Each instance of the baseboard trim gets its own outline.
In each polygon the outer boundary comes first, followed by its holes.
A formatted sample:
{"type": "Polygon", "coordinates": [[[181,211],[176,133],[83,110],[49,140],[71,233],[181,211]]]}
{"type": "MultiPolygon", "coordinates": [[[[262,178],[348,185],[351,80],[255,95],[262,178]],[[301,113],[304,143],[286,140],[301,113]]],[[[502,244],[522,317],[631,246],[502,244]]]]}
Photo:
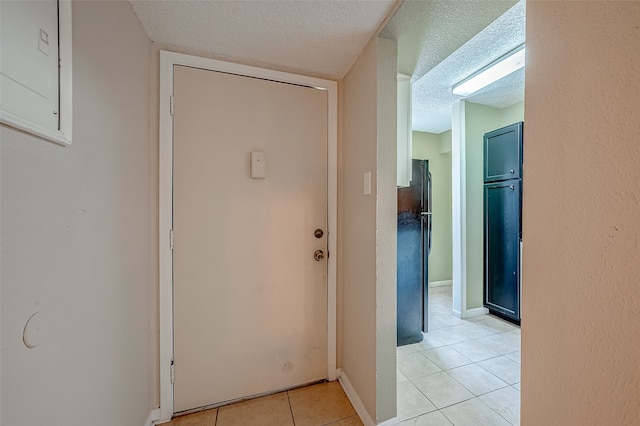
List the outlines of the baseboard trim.
{"type": "Polygon", "coordinates": [[[337,378],[344,391],[364,425],[365,426],[390,426],[395,425],[399,422],[397,416],[382,423],[378,424],[373,420],[367,411],[357,393],[350,382],[345,372],[340,368],[336,370],[337,378]]]}
{"type": "Polygon", "coordinates": [[[160,418],[160,410],[161,409],[158,408],[151,410],[145,423],[144,426],[150,426],[155,425],[160,423],[156,423],[160,418]]]}
{"type": "Polygon", "coordinates": [[[448,286],[452,285],[453,281],[451,280],[444,280],[442,281],[437,281],[429,282],[428,285],[429,287],[448,286]]]}
{"type": "Polygon", "coordinates": [[[346,374],[340,367],[337,371],[337,378],[342,387],[344,391],[357,413],[364,425],[365,426],[376,426],[376,424],[370,416],[363,404],[357,393],[350,382],[346,374]]]}
{"type": "Polygon", "coordinates": [[[397,417],[393,417],[395,418],[390,419],[379,424],[376,426],[391,426],[398,425],[400,421],[401,420],[397,417]]]}
{"type": "Polygon", "coordinates": [[[482,307],[481,308],[477,308],[471,309],[466,310],[463,317],[460,318],[469,318],[477,316],[485,315],[489,313],[489,309],[482,307]]]}

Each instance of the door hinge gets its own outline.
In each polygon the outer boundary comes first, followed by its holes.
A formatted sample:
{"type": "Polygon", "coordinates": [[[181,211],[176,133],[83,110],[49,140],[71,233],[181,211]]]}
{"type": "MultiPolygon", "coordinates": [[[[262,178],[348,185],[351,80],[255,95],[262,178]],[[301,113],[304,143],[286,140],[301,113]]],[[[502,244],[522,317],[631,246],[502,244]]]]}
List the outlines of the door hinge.
{"type": "Polygon", "coordinates": [[[173,250],[174,248],[174,233],[172,228],[169,232],[169,242],[170,250],[173,250]]]}
{"type": "Polygon", "coordinates": [[[170,115],[173,116],[174,114],[174,96],[170,96],[170,115]]]}
{"type": "Polygon", "coordinates": [[[175,378],[174,360],[175,359],[172,359],[170,365],[170,380],[171,384],[174,384],[175,378]]]}

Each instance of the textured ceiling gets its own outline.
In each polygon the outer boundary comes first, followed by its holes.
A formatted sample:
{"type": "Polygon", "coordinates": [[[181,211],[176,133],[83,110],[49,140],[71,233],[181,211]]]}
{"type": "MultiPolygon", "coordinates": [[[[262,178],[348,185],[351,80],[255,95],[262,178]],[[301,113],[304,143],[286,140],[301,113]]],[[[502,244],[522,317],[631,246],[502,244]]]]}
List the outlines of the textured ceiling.
{"type": "Polygon", "coordinates": [[[405,0],[381,33],[381,37],[398,40],[398,72],[414,76],[414,81],[426,73],[513,6],[518,0],[405,0]]]}
{"type": "MultiPolygon", "coordinates": [[[[451,94],[452,86],[515,47],[523,43],[525,39],[525,4],[523,0],[517,3],[513,0],[473,0],[445,1],[439,0],[427,1],[405,0],[380,35],[398,41],[398,71],[412,76],[413,86],[412,90],[413,130],[435,133],[441,133],[451,128],[451,104],[463,98],[451,94]]],[[[524,99],[524,71],[521,70],[466,98],[468,101],[498,108],[510,106],[524,99]]]]}
{"type": "MultiPolygon", "coordinates": [[[[464,97],[453,95],[451,91],[452,86],[521,44],[525,42],[525,4],[522,0],[451,54],[421,76],[416,72],[413,78],[413,129],[433,133],[440,133],[451,129],[451,105],[464,97]]],[[[465,98],[468,101],[502,109],[524,100],[524,68],[465,98]]]]}
{"type": "Polygon", "coordinates": [[[333,78],[342,78],[350,68],[372,35],[395,7],[397,0],[242,0],[210,0],[206,1],[180,0],[165,1],[151,0],[129,0],[151,40],[230,60],[283,70],[333,78]]]}
{"type": "MultiPolygon", "coordinates": [[[[217,58],[309,75],[340,79],[346,74],[370,38],[396,7],[399,0],[240,0],[129,0],[151,40],[217,58]]],[[[405,0],[379,35],[398,41],[398,68],[400,72],[412,75],[413,89],[413,129],[439,134],[451,128],[451,104],[463,98],[451,94],[451,86],[525,41],[525,0],[443,0],[405,0]]],[[[521,70],[468,97],[468,101],[498,108],[507,107],[524,99],[524,71],[521,70]]]]}

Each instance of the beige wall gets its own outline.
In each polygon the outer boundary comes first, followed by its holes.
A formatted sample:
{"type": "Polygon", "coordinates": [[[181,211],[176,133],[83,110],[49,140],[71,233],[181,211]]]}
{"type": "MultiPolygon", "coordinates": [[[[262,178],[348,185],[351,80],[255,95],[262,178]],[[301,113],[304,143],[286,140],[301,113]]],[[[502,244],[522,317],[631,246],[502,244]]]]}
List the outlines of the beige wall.
{"type": "Polygon", "coordinates": [[[435,134],[413,131],[413,159],[429,159],[429,169],[432,175],[432,199],[433,203],[432,210],[433,214],[432,237],[432,249],[429,259],[429,282],[444,281],[452,281],[452,195],[451,152],[440,153],[443,139],[446,134],[435,134]]]}
{"type": "Polygon", "coordinates": [[[344,79],[343,88],[343,125],[341,179],[338,183],[342,193],[340,213],[340,226],[342,249],[339,259],[342,274],[339,286],[342,291],[342,367],[371,417],[375,419],[376,407],[376,264],[376,170],[377,132],[375,124],[377,120],[377,40],[373,39],[365,49],[344,79]],[[363,173],[372,172],[372,195],[363,195],[363,173]]]}
{"type": "Polygon", "coordinates": [[[1,152],[2,281],[0,286],[2,310],[2,424],[7,426],[60,425],[143,425],[151,409],[156,406],[149,333],[156,272],[155,217],[156,212],[151,179],[157,165],[150,156],[149,117],[150,43],[128,2],[73,2],[74,144],[65,148],[4,127],[0,128],[1,152]],[[22,343],[22,332],[28,317],[37,311],[41,317],[40,345],[29,350],[22,343]]]}
{"type": "Polygon", "coordinates": [[[524,167],[522,375],[522,425],[629,425],[638,423],[640,393],[640,330],[637,325],[640,314],[640,228],[638,220],[640,205],[640,99],[640,2],[558,2],[528,1],[527,6],[527,57],[524,167]]]}
{"type": "Polygon", "coordinates": [[[395,361],[396,329],[395,321],[396,281],[396,161],[389,161],[396,157],[395,132],[396,48],[394,42],[373,38],[343,80],[343,134],[341,147],[342,157],[340,168],[340,220],[341,244],[339,285],[342,303],[342,355],[340,364],[372,419],[382,422],[396,415],[395,361]],[[366,171],[372,174],[372,195],[363,195],[363,175],[366,171]],[[392,100],[391,104],[380,100],[392,100]]]}
{"type": "Polygon", "coordinates": [[[519,103],[513,106],[502,110],[468,102],[465,102],[466,159],[466,243],[467,299],[466,309],[482,308],[483,304],[483,196],[483,163],[483,138],[485,133],[523,120],[523,103],[519,103]]]}
{"type": "Polygon", "coordinates": [[[396,358],[397,330],[396,326],[397,268],[397,162],[392,160],[397,157],[396,130],[397,118],[395,96],[397,92],[397,42],[380,38],[378,42],[377,57],[377,119],[376,230],[376,382],[377,389],[376,410],[376,421],[382,422],[396,416],[396,358]]]}

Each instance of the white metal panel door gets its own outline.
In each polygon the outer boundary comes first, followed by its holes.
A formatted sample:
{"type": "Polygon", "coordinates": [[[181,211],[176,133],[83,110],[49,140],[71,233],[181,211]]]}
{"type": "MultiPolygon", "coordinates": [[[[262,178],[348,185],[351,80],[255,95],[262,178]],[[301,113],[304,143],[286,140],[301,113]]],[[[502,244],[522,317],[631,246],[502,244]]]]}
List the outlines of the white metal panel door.
{"type": "Polygon", "coordinates": [[[174,350],[175,362],[174,411],[178,412],[303,384],[325,378],[327,369],[327,260],[314,260],[314,252],[327,247],[327,92],[313,88],[175,65],[174,72],[174,350]],[[263,152],[267,178],[251,179],[250,154],[254,151],[263,152]],[[320,239],[314,235],[316,228],[324,232],[320,239]]]}
{"type": "Polygon", "coordinates": [[[20,119],[28,121],[54,131],[59,129],[59,83],[58,0],[47,0],[45,1],[1,1],[0,6],[0,87],[0,109],[14,115],[20,119]]]}

